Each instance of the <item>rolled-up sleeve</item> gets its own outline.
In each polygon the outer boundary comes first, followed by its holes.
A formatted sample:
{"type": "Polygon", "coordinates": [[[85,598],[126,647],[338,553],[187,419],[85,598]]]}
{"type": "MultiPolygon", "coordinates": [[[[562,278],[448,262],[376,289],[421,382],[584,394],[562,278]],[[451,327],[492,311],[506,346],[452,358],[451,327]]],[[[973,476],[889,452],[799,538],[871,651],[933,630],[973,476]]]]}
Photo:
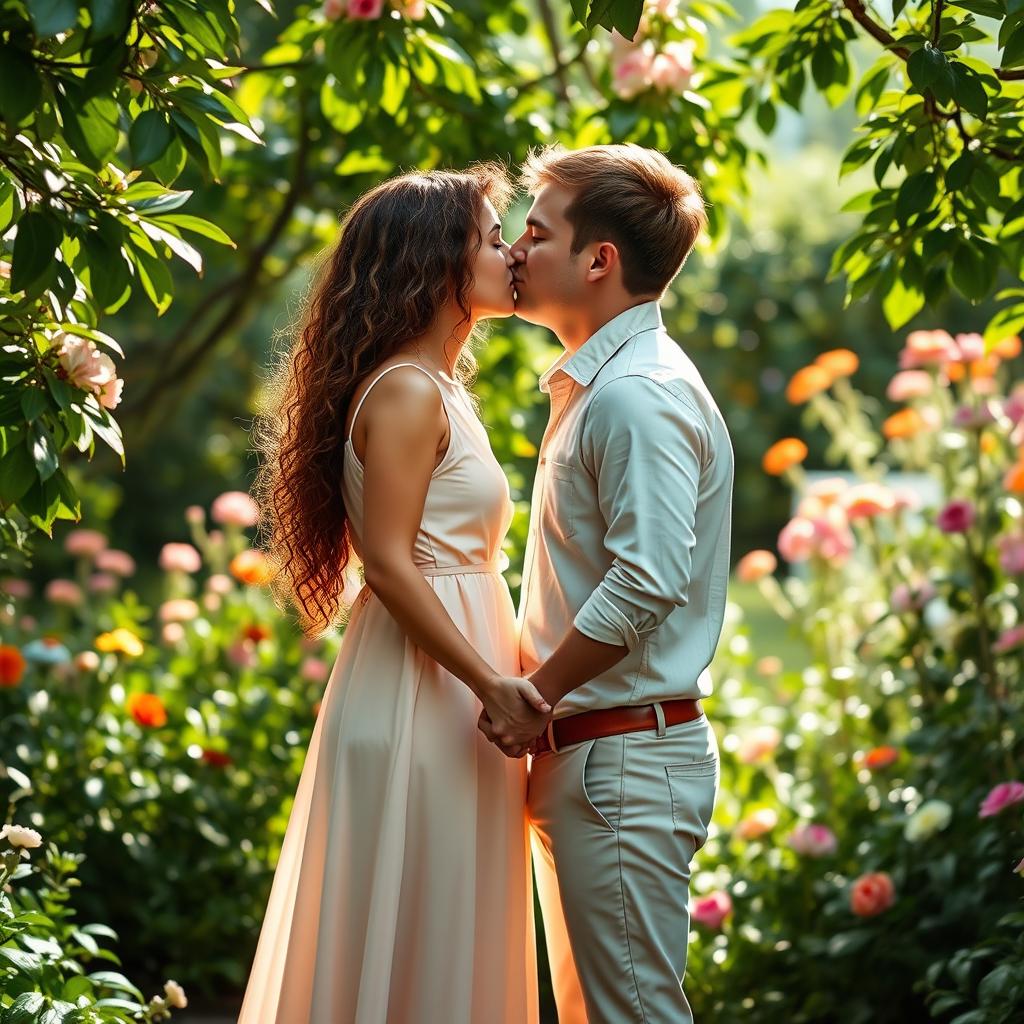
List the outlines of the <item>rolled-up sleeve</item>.
{"type": "Polygon", "coordinates": [[[699,411],[686,400],[645,376],[623,376],[603,386],[590,403],[581,437],[581,453],[585,466],[595,478],[599,508],[606,525],[604,544],[614,562],[574,618],[578,631],[598,641],[632,649],[676,607],[687,604],[694,546],[699,480],[709,454],[708,428],[699,411]]]}

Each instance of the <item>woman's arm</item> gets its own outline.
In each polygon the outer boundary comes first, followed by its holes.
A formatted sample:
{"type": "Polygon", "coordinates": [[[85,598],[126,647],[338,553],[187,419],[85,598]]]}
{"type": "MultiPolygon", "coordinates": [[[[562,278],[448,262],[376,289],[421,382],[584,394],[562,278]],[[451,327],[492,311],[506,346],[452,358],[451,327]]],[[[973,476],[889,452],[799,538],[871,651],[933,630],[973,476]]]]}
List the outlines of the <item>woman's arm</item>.
{"type": "Polygon", "coordinates": [[[439,446],[445,432],[446,416],[438,388],[419,370],[404,367],[391,371],[375,386],[360,410],[365,434],[364,471],[364,524],[362,552],[366,583],[415,644],[469,687],[478,698],[503,721],[534,717],[551,709],[528,680],[500,675],[466,640],[413,560],[413,551],[439,446]]]}

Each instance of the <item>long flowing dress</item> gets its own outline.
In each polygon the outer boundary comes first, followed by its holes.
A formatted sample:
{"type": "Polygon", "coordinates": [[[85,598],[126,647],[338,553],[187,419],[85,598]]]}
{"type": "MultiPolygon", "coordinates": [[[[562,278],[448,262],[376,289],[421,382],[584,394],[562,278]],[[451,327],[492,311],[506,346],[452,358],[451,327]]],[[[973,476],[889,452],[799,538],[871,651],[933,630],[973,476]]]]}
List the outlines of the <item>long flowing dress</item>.
{"type": "MultiPolygon", "coordinates": [[[[365,586],[354,603],[339,654],[327,684],[295,796],[238,1024],[536,1024],[538,1017],[532,886],[525,805],[526,761],[505,758],[476,728],[481,704],[468,688],[410,641],[381,602],[365,586]]],[[[414,559],[460,631],[498,671],[518,675],[514,605],[503,577],[501,545],[513,516],[508,484],[468,395],[457,380],[416,367],[436,381],[450,425],[450,445],[430,480],[414,559]]],[[[358,551],[363,521],[363,471],[349,437],[344,454],[344,495],[358,551]]]]}

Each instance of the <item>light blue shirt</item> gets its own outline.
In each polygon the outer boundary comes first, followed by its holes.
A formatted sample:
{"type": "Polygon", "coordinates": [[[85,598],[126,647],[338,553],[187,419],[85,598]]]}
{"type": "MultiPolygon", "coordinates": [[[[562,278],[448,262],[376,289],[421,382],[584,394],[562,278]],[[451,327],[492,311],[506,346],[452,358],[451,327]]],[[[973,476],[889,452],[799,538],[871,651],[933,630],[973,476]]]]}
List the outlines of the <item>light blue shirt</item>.
{"type": "Polygon", "coordinates": [[[595,640],[628,648],[628,654],[611,669],[568,694],[556,707],[555,718],[592,709],[711,694],[709,666],[719,639],[724,618],[729,570],[734,459],[726,422],[693,363],[665,331],[657,302],[645,302],[619,314],[591,336],[575,354],[564,353],[540,379],[540,388],[550,395],[551,413],[542,443],[533,496],[519,615],[521,668],[528,675],[550,656],[572,626],[595,640]]]}

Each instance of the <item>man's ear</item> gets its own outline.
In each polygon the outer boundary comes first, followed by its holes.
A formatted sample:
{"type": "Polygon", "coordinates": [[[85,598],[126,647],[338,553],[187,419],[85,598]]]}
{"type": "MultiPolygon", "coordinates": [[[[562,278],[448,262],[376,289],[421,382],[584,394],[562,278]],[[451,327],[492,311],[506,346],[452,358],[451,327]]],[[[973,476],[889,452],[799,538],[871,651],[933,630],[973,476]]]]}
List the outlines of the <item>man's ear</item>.
{"type": "Polygon", "coordinates": [[[617,248],[612,242],[600,242],[593,251],[587,273],[587,281],[598,281],[608,276],[619,262],[619,256],[617,248]]]}

